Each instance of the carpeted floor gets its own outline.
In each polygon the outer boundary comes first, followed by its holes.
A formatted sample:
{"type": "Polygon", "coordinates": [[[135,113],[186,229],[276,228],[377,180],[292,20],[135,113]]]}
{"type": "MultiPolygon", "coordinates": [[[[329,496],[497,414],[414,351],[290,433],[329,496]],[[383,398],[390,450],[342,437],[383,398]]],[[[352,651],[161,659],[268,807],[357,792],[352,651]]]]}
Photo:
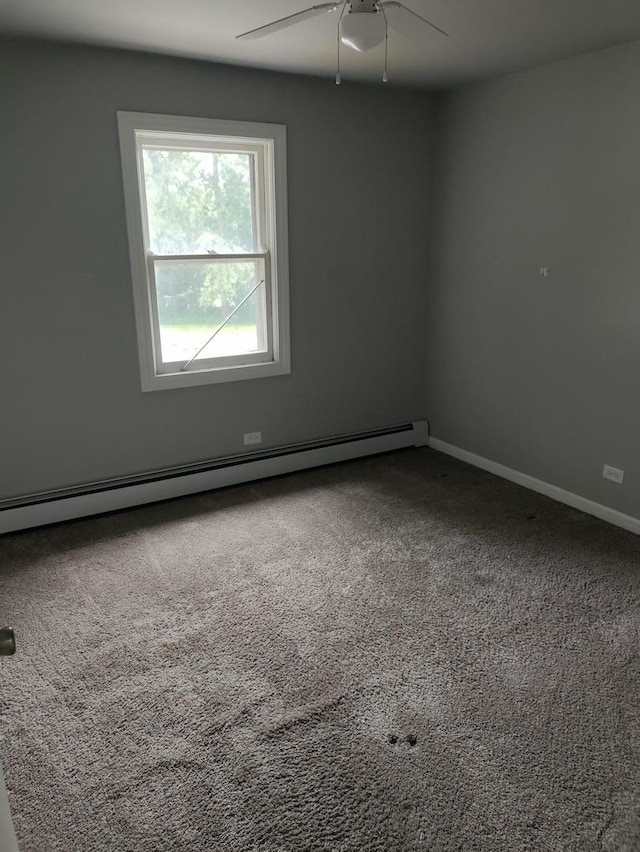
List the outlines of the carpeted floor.
{"type": "Polygon", "coordinates": [[[22,852],[469,852],[632,852],[640,851],[640,538],[427,449],[410,450],[0,539],[0,619],[16,627],[20,653],[0,664],[0,752],[22,852]]]}

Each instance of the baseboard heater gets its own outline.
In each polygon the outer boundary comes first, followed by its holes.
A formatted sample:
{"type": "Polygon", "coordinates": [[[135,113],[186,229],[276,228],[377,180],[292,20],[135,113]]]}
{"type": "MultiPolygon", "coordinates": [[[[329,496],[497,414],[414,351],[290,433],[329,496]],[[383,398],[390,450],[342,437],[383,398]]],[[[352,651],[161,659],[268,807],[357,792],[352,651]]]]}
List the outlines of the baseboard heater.
{"type": "Polygon", "coordinates": [[[389,427],[290,445],[145,473],[97,482],[0,501],[0,534],[165,500],[209,490],[404,448],[428,445],[428,422],[423,420],[389,427]]]}

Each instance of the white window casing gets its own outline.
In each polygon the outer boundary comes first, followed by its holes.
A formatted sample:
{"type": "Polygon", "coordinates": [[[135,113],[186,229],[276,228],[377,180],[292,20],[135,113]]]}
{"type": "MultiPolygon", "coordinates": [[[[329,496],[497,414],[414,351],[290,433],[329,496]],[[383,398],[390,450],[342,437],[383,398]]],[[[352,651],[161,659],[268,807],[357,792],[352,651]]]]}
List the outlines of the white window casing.
{"type": "MultiPolygon", "coordinates": [[[[286,159],[286,128],[282,125],[126,112],[118,112],[124,191],[142,391],[151,391],[280,375],[290,372],[286,159]],[[251,166],[251,190],[250,197],[253,243],[251,249],[234,247],[228,251],[196,250],[162,253],[152,250],[144,168],[144,153],[153,150],[164,153],[176,152],[223,155],[227,153],[245,155],[251,166]],[[207,331],[201,330],[202,353],[198,353],[198,344],[186,355],[171,359],[163,341],[160,316],[158,277],[180,265],[191,266],[195,269],[217,271],[236,264],[249,271],[253,264],[251,289],[234,308],[237,312],[248,299],[254,299],[256,345],[233,352],[206,353],[207,331]]],[[[214,338],[226,324],[228,318],[216,329],[215,321],[210,329],[214,338]]]]}

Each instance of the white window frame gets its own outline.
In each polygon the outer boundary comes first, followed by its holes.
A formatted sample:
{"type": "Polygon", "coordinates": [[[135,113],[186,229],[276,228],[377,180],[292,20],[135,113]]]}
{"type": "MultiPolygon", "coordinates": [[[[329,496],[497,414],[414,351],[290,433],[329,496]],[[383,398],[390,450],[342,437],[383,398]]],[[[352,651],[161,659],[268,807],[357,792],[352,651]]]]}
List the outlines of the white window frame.
{"type": "Polygon", "coordinates": [[[286,129],[284,125],[161,115],[118,111],[118,119],[125,202],[142,391],[152,391],[280,375],[290,371],[286,158],[286,129]],[[153,255],[149,244],[142,155],[142,144],[179,148],[184,142],[217,150],[248,150],[256,155],[256,200],[259,240],[258,251],[231,255],[153,255]],[[239,261],[253,259],[263,262],[267,337],[262,352],[194,361],[186,370],[177,364],[162,364],[154,272],[156,262],[224,262],[232,259],[239,261]]]}

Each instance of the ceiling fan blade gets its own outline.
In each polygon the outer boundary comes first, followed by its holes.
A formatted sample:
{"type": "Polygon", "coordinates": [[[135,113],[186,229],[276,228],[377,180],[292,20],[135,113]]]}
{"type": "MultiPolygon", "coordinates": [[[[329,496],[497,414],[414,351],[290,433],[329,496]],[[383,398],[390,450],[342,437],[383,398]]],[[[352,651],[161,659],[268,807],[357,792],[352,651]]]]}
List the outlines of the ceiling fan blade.
{"type": "MultiPolygon", "coordinates": [[[[407,7],[402,3],[395,0],[381,0],[378,4],[379,8],[385,11],[388,9],[398,9],[410,14],[422,22],[443,35],[448,37],[448,33],[443,30],[439,27],[407,7]]],[[[393,27],[394,26],[393,21],[389,20],[393,27]]]]}
{"type": "Polygon", "coordinates": [[[277,20],[270,23],[238,35],[235,39],[243,39],[247,40],[260,38],[310,18],[326,13],[336,11],[342,3],[339,2],[333,2],[316,5],[309,8],[277,20]]]}

